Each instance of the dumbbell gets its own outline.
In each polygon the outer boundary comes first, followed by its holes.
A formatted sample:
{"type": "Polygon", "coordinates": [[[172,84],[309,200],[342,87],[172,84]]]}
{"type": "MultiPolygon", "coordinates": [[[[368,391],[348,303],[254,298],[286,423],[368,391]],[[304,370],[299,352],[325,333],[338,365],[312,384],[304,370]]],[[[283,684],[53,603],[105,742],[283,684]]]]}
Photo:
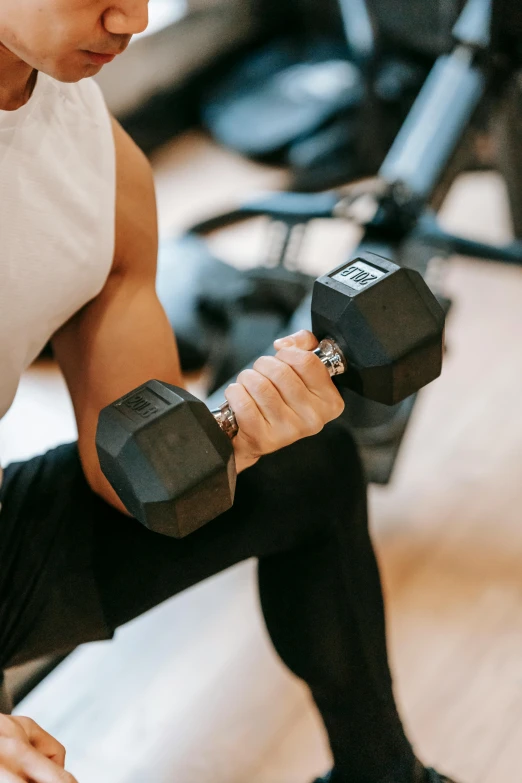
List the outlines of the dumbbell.
{"type": "MultiPolygon", "coordinates": [[[[101,469],[129,512],[150,530],[178,538],[188,535],[230,508],[234,499],[236,472],[232,440],[239,429],[233,411],[226,402],[213,411],[187,391],[152,379],[100,411],[96,443],[101,469]]],[[[444,325],[444,312],[419,273],[397,265],[372,253],[366,252],[315,281],[312,302],[312,331],[321,343],[314,352],[327,368],[336,385],[347,387],[372,400],[391,405],[396,404],[439,376],[442,365],[444,325]]]]}

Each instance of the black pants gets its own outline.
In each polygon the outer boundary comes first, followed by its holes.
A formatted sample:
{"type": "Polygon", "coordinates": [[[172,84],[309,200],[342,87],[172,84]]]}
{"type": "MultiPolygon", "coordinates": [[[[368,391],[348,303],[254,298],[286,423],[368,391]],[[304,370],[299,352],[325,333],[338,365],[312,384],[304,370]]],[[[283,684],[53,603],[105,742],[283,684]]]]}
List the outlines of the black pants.
{"type": "Polygon", "coordinates": [[[157,535],[112,509],[90,491],[82,472],[75,444],[61,447],[45,455],[7,468],[0,496],[3,508],[0,514],[0,669],[52,652],[70,650],[80,643],[110,637],[117,627],[202,580],[252,556],[259,558],[259,592],[263,612],[273,644],[286,665],[307,683],[327,728],[339,781],[354,783],[403,783],[411,780],[415,759],[397,713],[387,661],[383,605],[379,575],[367,527],[366,488],[357,453],[350,435],[338,424],[332,424],[320,434],[267,457],[239,477],[235,507],[185,540],[176,540],[157,535]]]}

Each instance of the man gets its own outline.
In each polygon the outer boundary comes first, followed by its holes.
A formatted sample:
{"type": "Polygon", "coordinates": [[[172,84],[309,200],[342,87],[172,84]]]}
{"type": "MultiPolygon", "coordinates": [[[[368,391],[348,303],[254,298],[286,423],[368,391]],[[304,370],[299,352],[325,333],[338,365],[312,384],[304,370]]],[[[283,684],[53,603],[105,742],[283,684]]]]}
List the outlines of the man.
{"type": "MultiPolygon", "coordinates": [[[[117,627],[191,585],[246,558],[258,556],[260,599],[270,636],[285,665],[307,682],[327,729],[336,767],[326,778],[334,783],[441,783],[448,780],[418,763],[397,714],[387,662],[381,587],[367,528],[365,484],[355,447],[347,432],[337,424],[323,426],[340,415],[343,402],[320,361],[310,353],[317,341],[306,331],[276,343],[277,357],[263,357],[226,390],[241,429],[233,444],[239,475],[235,508],[181,542],[151,533],[130,518],[101,473],[95,449],[95,431],[99,409],[150,378],[182,384],[175,342],[155,292],[157,233],[153,180],[147,160],[107,112],[96,84],[87,79],[127,46],[132,36],[147,27],[147,0],[3,0],[0,15],[0,218],[2,245],[0,264],[0,417],[10,407],[21,373],[50,338],[70,391],[78,425],[78,444],[61,447],[39,458],[6,467],[0,494],[0,669],[45,654],[72,649],[79,643],[110,637],[117,627]]],[[[0,720],[0,781],[47,783],[73,780],[63,771],[64,749],[30,720],[3,715],[0,720]]]]}

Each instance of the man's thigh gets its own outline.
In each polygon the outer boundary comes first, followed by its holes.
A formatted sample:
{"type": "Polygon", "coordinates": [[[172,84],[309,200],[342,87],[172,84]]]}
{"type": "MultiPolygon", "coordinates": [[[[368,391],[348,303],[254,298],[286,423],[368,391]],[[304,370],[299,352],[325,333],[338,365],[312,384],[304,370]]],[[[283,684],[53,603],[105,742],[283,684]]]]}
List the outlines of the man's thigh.
{"type": "Polygon", "coordinates": [[[0,513],[0,562],[8,564],[0,575],[0,666],[21,662],[45,654],[69,650],[84,642],[111,637],[114,629],[183,590],[249,557],[262,557],[304,545],[328,534],[333,505],[343,504],[342,513],[350,525],[352,515],[364,516],[364,481],[353,440],[341,424],[329,425],[322,433],[260,460],[258,464],[239,476],[234,508],[185,539],[177,540],[155,534],[109,506],[91,491],[83,476],[76,445],[63,446],[29,462],[7,467],[1,494],[3,509],[0,513]]]}
{"type": "Polygon", "coordinates": [[[84,478],[76,445],[71,443],[25,462],[12,464],[4,472],[4,479],[0,492],[0,642],[0,668],[52,652],[67,652],[83,641],[108,638],[111,634],[102,613],[95,580],[92,572],[93,536],[94,531],[91,512],[92,494],[84,478]]]}

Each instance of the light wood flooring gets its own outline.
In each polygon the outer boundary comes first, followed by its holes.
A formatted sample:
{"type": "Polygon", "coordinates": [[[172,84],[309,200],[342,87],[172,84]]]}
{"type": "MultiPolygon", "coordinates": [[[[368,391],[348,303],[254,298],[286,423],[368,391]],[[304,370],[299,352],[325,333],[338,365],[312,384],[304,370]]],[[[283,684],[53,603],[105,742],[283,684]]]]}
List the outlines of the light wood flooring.
{"type": "MultiPolygon", "coordinates": [[[[448,329],[448,353],[443,376],[421,395],[390,487],[371,489],[372,524],[385,586],[391,654],[402,713],[420,754],[464,783],[520,783],[522,770],[522,269],[455,259],[448,270],[447,288],[455,302],[448,329]]],[[[68,746],[68,765],[81,783],[305,783],[328,767],[329,757],[321,726],[304,688],[283,669],[267,640],[256,602],[252,563],[246,563],[176,598],[121,630],[114,642],[87,646],[77,651],[21,705],[20,712],[34,717],[68,746]]],[[[156,159],[160,225],[164,235],[254,190],[284,183],[282,173],[254,166],[212,146],[196,133],[165,149],[156,159]]],[[[15,405],[0,426],[0,452],[4,461],[28,455],[74,436],[74,423],[63,383],[52,363],[39,363],[24,375],[15,405]]],[[[509,237],[509,226],[503,184],[493,173],[462,176],[447,200],[444,213],[447,226],[494,241],[509,237]]],[[[332,267],[356,239],[353,231],[321,224],[307,246],[306,265],[318,272],[332,267]]],[[[252,247],[262,243],[260,226],[224,234],[215,245],[246,265],[255,262],[252,247]]]]}

